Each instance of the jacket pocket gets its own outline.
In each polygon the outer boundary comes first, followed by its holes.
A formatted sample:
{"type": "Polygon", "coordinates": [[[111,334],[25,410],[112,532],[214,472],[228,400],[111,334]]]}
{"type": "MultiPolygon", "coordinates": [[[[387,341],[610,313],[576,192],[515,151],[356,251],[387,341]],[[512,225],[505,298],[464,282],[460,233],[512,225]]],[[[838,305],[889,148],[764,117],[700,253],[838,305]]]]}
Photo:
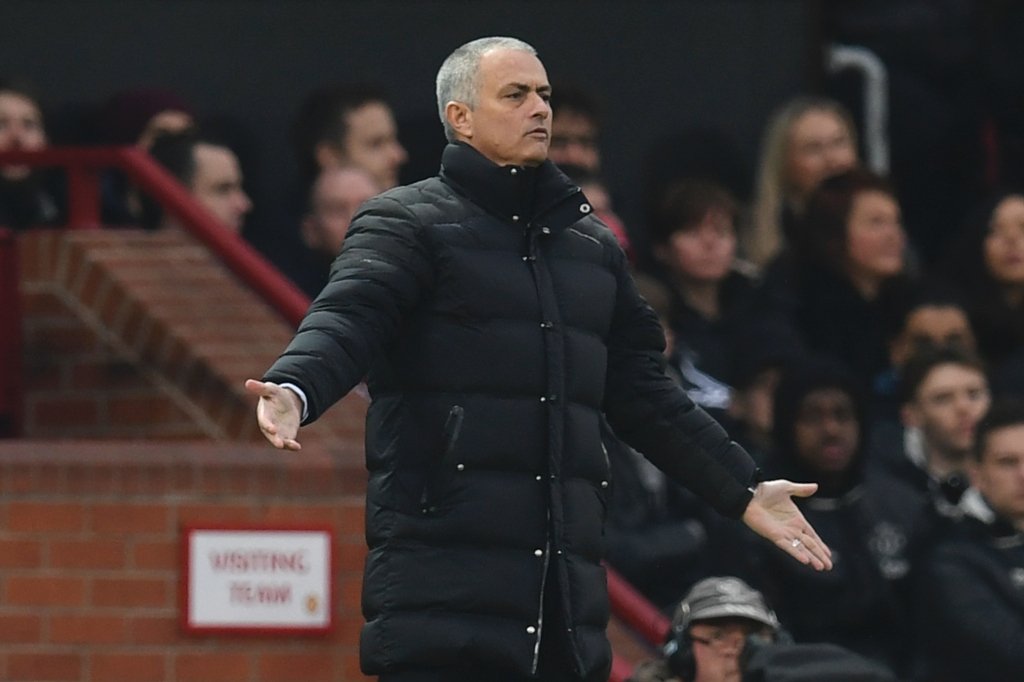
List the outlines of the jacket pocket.
{"type": "Polygon", "coordinates": [[[435,511],[438,503],[451,486],[452,480],[457,470],[455,453],[464,420],[464,407],[455,404],[450,410],[444,426],[443,446],[440,458],[435,469],[427,473],[420,501],[422,513],[431,513],[435,511]]]}

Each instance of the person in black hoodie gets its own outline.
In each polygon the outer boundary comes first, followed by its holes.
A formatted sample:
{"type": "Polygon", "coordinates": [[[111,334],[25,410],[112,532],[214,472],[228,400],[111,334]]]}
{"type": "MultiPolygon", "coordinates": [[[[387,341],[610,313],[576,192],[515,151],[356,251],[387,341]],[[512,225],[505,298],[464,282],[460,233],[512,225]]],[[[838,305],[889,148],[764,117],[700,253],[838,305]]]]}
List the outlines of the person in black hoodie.
{"type": "Polygon", "coordinates": [[[974,682],[1001,682],[1020,679],[1024,668],[1024,403],[1017,401],[996,402],[978,426],[976,440],[968,470],[972,484],[960,503],[966,515],[948,539],[938,545],[925,563],[920,580],[918,615],[927,644],[926,649],[931,666],[929,681],[948,682],[967,680],[974,682]]]}
{"type": "Polygon", "coordinates": [[[911,640],[905,582],[927,531],[924,502],[901,482],[865,468],[865,403],[859,383],[833,361],[811,358],[786,370],[777,389],[774,407],[775,450],[764,466],[769,475],[809,477],[820,482],[819,494],[813,499],[801,500],[798,505],[833,550],[834,571],[820,575],[777,561],[765,545],[757,540],[747,557],[733,552],[733,559],[747,565],[735,567],[765,593],[798,642],[832,642],[880,662],[901,673],[908,669],[911,640]]]}

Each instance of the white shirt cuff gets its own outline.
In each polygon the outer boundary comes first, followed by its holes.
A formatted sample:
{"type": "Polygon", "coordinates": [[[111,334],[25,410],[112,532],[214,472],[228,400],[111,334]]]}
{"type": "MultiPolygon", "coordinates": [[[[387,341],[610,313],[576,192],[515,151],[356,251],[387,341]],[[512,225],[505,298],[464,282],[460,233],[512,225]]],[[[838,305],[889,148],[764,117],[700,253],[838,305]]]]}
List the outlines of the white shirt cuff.
{"type": "Polygon", "coordinates": [[[307,398],[303,390],[293,383],[282,383],[280,386],[291,390],[298,396],[302,404],[302,409],[301,422],[305,422],[308,415],[308,403],[307,398]]]}

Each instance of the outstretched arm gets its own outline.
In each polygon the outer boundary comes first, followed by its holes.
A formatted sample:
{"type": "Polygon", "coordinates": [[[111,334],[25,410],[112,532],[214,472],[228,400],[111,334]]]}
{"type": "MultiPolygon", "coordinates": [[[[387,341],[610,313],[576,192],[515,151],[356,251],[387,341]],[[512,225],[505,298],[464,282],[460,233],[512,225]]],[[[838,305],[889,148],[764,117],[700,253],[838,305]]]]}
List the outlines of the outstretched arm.
{"type": "Polygon", "coordinates": [[[277,448],[296,451],[301,449],[297,436],[302,414],[302,407],[298,396],[291,390],[270,382],[263,382],[250,379],[245,382],[245,387],[248,392],[259,397],[256,411],[259,426],[265,437],[277,448]]]}
{"type": "Polygon", "coordinates": [[[831,552],[799,510],[793,500],[792,496],[807,497],[817,491],[817,483],[798,484],[783,479],[760,482],[754,490],[754,494],[742,516],[744,523],[753,530],[802,563],[807,564],[820,571],[832,569],[831,552]]]}

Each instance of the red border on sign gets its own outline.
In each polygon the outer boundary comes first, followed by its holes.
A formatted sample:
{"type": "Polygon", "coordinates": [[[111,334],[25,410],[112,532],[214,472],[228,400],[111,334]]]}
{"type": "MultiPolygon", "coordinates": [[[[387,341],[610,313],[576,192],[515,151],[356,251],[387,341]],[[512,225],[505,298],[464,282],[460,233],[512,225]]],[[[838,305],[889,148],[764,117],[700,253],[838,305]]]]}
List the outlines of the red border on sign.
{"type": "Polygon", "coordinates": [[[332,527],[324,525],[254,524],[192,524],[182,527],[181,548],[182,569],[179,584],[179,602],[181,630],[188,635],[223,635],[274,636],[324,636],[333,632],[335,625],[335,600],[337,592],[337,559],[335,531],[332,527]],[[208,626],[196,625],[189,621],[190,605],[189,587],[191,575],[190,564],[191,547],[190,540],[193,534],[198,531],[261,532],[291,531],[323,533],[327,534],[329,555],[328,597],[327,602],[328,608],[326,624],[313,626],[208,626]]]}

